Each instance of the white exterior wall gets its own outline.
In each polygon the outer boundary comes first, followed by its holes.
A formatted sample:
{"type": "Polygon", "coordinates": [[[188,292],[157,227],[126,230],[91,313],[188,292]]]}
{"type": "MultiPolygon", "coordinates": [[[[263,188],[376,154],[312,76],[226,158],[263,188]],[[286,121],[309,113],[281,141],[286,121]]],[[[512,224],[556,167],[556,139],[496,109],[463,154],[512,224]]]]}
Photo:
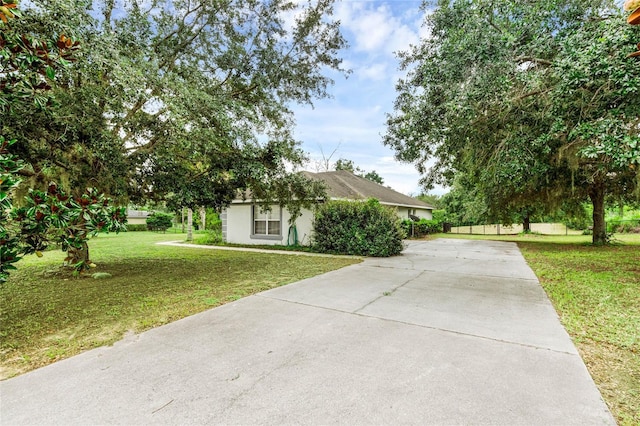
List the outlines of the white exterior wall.
{"type": "MultiPolygon", "coordinates": [[[[253,223],[252,210],[252,204],[248,203],[237,203],[229,206],[223,214],[226,214],[225,241],[232,244],[257,245],[287,245],[290,214],[284,207],[280,211],[280,206],[272,206],[272,213],[277,214],[281,211],[281,235],[277,236],[252,236],[253,223]]],[[[303,209],[301,216],[296,219],[296,225],[299,245],[310,245],[310,241],[312,229],[313,213],[309,210],[303,209]]]]}
{"type": "Polygon", "coordinates": [[[146,223],[146,218],[138,217],[128,217],[127,220],[127,224],[132,225],[145,225],[146,223]]]}
{"type": "MultiPolygon", "coordinates": [[[[302,215],[296,219],[295,223],[297,231],[298,237],[298,241],[300,245],[311,245],[311,237],[313,226],[313,220],[314,216],[313,211],[306,209],[301,210],[302,215]]],[[[290,216],[287,210],[285,223],[283,224],[288,231],[288,220],[290,216]]]]}
{"type": "Polygon", "coordinates": [[[225,210],[223,214],[226,214],[226,235],[225,242],[240,244],[256,244],[250,239],[252,215],[252,208],[251,204],[232,204],[225,210]]]}
{"type": "Polygon", "coordinates": [[[135,225],[146,224],[146,220],[149,215],[149,211],[133,210],[128,210],[127,213],[127,223],[131,225],[135,225]]]}
{"type": "MultiPolygon", "coordinates": [[[[287,210],[276,205],[272,206],[272,212],[277,213],[281,211],[281,235],[277,236],[252,236],[253,225],[252,208],[252,203],[233,203],[222,213],[221,217],[223,220],[223,233],[226,242],[234,244],[253,245],[287,245],[290,215],[287,210]]],[[[301,245],[310,245],[311,243],[313,220],[313,211],[303,208],[301,216],[296,219],[296,226],[298,237],[298,243],[301,245]]],[[[411,208],[411,211],[415,210],[415,215],[421,218],[432,220],[432,211],[427,209],[411,208]]],[[[409,207],[396,207],[398,217],[402,219],[408,219],[409,207]]]]}

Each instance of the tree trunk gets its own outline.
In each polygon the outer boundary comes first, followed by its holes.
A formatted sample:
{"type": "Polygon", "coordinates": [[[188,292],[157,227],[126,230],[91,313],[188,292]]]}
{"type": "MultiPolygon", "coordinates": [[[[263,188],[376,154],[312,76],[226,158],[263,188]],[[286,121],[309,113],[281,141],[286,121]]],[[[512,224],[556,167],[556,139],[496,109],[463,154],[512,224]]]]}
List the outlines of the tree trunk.
{"type": "Polygon", "coordinates": [[[523,217],[523,232],[526,233],[530,233],[531,231],[530,217],[528,212],[526,212],[523,217]]]}
{"type": "Polygon", "coordinates": [[[181,223],[182,233],[185,233],[185,210],[184,206],[181,210],[181,223]]]}
{"type": "Polygon", "coordinates": [[[197,228],[201,231],[202,231],[206,229],[206,212],[205,207],[201,206],[199,210],[200,220],[199,227],[197,228]]]}
{"type": "Polygon", "coordinates": [[[605,214],[604,197],[605,199],[605,188],[603,182],[596,182],[590,186],[588,190],[588,194],[592,202],[593,208],[593,236],[592,241],[594,245],[602,245],[607,243],[606,225],[604,220],[605,214]]]}
{"type": "Polygon", "coordinates": [[[188,208],[187,213],[187,241],[192,241],[193,239],[193,212],[191,208],[188,208]]]}
{"type": "Polygon", "coordinates": [[[81,248],[69,247],[67,251],[68,259],[69,257],[68,265],[72,267],[80,262],[85,262],[88,266],[91,262],[89,256],[89,248],[87,242],[83,242],[81,248]]]}

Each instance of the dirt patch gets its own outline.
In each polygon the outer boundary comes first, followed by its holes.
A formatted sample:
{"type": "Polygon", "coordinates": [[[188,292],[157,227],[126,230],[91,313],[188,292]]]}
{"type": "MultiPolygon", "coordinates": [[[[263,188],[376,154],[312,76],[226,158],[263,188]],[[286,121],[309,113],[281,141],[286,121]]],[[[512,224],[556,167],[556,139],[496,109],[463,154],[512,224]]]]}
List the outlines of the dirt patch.
{"type": "Polygon", "coordinates": [[[586,339],[575,343],[593,379],[612,413],[620,425],[640,425],[640,413],[637,402],[640,398],[640,354],[633,351],[604,343],[586,339]]]}

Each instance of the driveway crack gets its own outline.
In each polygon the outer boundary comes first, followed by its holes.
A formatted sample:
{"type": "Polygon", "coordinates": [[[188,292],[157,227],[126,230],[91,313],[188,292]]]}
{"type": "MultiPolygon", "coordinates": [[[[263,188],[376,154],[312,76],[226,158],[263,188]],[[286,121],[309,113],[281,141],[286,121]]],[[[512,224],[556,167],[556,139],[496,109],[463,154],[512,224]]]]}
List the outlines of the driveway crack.
{"type": "Polygon", "coordinates": [[[421,277],[425,273],[422,270],[419,274],[406,280],[406,281],[392,288],[392,291],[386,292],[370,301],[361,307],[353,311],[352,313],[356,314],[363,310],[367,307],[384,297],[390,296],[394,293],[399,289],[411,282],[421,277]]]}

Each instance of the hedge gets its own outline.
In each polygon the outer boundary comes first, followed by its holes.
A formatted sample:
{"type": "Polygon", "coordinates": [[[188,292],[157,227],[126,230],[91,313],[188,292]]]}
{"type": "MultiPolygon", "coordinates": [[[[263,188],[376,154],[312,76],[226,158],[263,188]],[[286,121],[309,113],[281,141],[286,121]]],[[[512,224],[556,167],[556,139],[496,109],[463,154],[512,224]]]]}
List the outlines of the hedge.
{"type": "Polygon", "coordinates": [[[350,201],[332,201],[319,205],[316,210],[314,219],[312,244],[315,251],[327,253],[382,257],[386,257],[399,254],[403,248],[403,239],[405,235],[399,219],[393,210],[383,206],[375,199],[370,199],[366,202],[350,201]]]}
{"type": "Polygon", "coordinates": [[[155,212],[147,217],[146,222],[147,229],[152,230],[157,230],[164,231],[172,226],[173,215],[165,213],[159,212],[155,212]]]}
{"type": "Polygon", "coordinates": [[[413,221],[409,219],[402,220],[402,226],[407,236],[412,237],[418,238],[427,235],[442,232],[442,223],[437,220],[428,220],[423,218],[418,221],[413,221]]]}

